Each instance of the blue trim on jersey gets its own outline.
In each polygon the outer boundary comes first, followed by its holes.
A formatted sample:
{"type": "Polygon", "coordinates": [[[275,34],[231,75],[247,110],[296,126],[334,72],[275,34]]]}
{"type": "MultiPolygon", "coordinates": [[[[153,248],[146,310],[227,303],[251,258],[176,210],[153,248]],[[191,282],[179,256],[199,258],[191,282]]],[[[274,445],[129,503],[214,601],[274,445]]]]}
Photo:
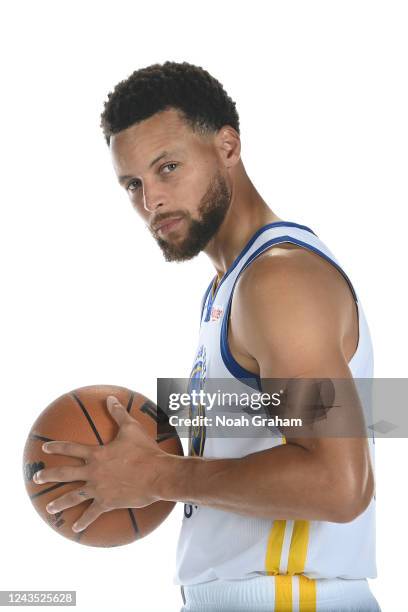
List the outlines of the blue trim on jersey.
{"type": "MultiPolygon", "coordinates": [[[[259,228],[247,243],[228,269],[221,279],[213,296],[211,293],[207,306],[205,320],[207,323],[210,319],[210,315],[213,303],[219,289],[222,284],[242,259],[251,247],[255,241],[262,233],[271,228],[285,226],[294,227],[305,230],[317,236],[309,227],[294,222],[286,221],[281,221],[277,222],[273,222],[259,228]]],[[[205,300],[207,299],[209,291],[207,289],[205,300]]],[[[215,281],[216,276],[212,281],[211,288],[215,281]]]]}
{"type": "Polygon", "coordinates": [[[261,380],[258,375],[245,369],[235,360],[230,351],[227,340],[227,335],[226,328],[224,331],[224,322],[228,320],[231,302],[231,298],[230,300],[222,323],[220,349],[223,361],[229,372],[235,377],[254,389],[261,390],[261,380]]]}
{"type": "Polygon", "coordinates": [[[234,358],[229,348],[227,337],[228,327],[228,323],[234,289],[240,275],[252,262],[257,257],[269,247],[274,244],[285,242],[290,242],[307,248],[320,255],[340,271],[347,281],[349,285],[356,303],[358,300],[357,296],[349,278],[339,265],[324,253],[318,249],[302,241],[290,236],[282,236],[269,240],[260,247],[250,256],[235,280],[223,318],[220,337],[220,351],[224,364],[230,373],[237,379],[246,379],[255,380],[260,391],[262,389],[260,377],[255,373],[249,371],[242,367],[234,358]]]}
{"type": "Polygon", "coordinates": [[[204,308],[208,295],[212,288],[216,277],[214,277],[211,281],[207,289],[206,290],[202,300],[201,307],[201,312],[200,323],[201,325],[203,314],[204,308]]]}
{"type": "MultiPolygon", "coordinates": [[[[207,323],[210,319],[210,316],[215,296],[217,292],[217,290],[213,295],[212,291],[210,291],[210,296],[209,294],[207,305],[205,319],[204,319],[207,323]]],[[[217,276],[215,276],[211,284],[211,290],[212,290],[213,287],[217,276]]],[[[217,289],[218,291],[218,286],[217,289]]]]}

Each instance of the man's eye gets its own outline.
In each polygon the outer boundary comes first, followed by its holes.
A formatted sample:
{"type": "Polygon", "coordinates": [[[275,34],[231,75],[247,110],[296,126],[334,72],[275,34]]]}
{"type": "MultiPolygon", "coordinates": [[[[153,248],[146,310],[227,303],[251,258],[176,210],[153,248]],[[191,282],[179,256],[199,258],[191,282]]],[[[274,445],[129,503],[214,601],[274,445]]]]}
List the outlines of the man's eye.
{"type": "Polygon", "coordinates": [[[141,183],[139,180],[131,180],[127,186],[127,190],[131,192],[133,192],[137,190],[140,187],[141,183]]]}
{"type": "Polygon", "coordinates": [[[170,172],[174,171],[178,164],[176,163],[169,163],[162,166],[161,170],[166,174],[170,173],[170,172]],[[166,168],[168,170],[165,172],[166,168]]]}

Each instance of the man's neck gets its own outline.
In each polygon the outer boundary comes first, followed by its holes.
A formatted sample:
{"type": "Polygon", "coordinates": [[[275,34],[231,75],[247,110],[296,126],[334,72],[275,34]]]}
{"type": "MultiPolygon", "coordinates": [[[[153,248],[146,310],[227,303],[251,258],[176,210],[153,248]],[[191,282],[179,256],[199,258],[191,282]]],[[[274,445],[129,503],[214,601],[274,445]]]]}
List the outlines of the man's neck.
{"type": "Polygon", "coordinates": [[[282,220],[267,205],[245,174],[241,179],[235,182],[232,191],[230,207],[222,224],[216,235],[209,243],[204,251],[209,257],[216,269],[219,281],[256,231],[266,224],[282,220]]]}

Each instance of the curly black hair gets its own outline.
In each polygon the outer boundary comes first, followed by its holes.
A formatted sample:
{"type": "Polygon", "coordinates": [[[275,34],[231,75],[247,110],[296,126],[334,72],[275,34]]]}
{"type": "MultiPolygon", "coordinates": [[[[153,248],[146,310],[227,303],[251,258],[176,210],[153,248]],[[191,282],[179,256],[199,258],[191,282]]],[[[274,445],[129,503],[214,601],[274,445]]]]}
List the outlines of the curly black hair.
{"type": "Polygon", "coordinates": [[[219,81],[202,68],[185,62],[179,63],[167,61],[163,64],[154,64],[135,71],[125,80],[118,83],[112,92],[108,94],[101,117],[101,126],[108,144],[112,135],[150,117],[156,113],[173,107],[180,111],[183,117],[193,130],[202,133],[216,132],[224,125],[231,125],[239,134],[239,118],[235,103],[228,95],[219,81]]]}

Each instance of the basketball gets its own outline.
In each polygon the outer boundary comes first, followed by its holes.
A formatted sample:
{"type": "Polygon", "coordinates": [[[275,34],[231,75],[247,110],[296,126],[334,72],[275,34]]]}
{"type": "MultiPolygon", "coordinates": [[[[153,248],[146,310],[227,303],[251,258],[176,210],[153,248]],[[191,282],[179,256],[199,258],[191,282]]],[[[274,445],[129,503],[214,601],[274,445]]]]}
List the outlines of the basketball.
{"type": "Polygon", "coordinates": [[[88,445],[104,445],[114,439],[118,431],[118,426],[109,413],[106,402],[108,395],[114,395],[127,410],[129,414],[139,422],[147,434],[156,440],[162,450],[170,454],[183,455],[182,445],[175,429],[168,426],[166,415],[151,401],[141,394],[120,386],[96,385],[80,388],[65,394],[53,401],[39,416],[31,428],[24,449],[23,468],[26,490],[34,507],[43,520],[47,522],[54,530],[65,537],[89,546],[110,547],[128,544],[147,535],[162,523],[174,507],[174,502],[158,501],[142,508],[122,508],[103,513],[84,530],[76,533],[72,529],[72,525],[93,501],[88,499],[77,505],[54,514],[47,513],[46,506],[49,502],[64,494],[81,486],[82,482],[52,483],[36,484],[33,480],[34,474],[41,469],[62,466],[77,466],[85,464],[81,458],[44,453],[41,445],[48,441],[68,441],[88,445]],[[158,434],[158,424],[166,425],[159,429],[163,432],[158,434]]]}

